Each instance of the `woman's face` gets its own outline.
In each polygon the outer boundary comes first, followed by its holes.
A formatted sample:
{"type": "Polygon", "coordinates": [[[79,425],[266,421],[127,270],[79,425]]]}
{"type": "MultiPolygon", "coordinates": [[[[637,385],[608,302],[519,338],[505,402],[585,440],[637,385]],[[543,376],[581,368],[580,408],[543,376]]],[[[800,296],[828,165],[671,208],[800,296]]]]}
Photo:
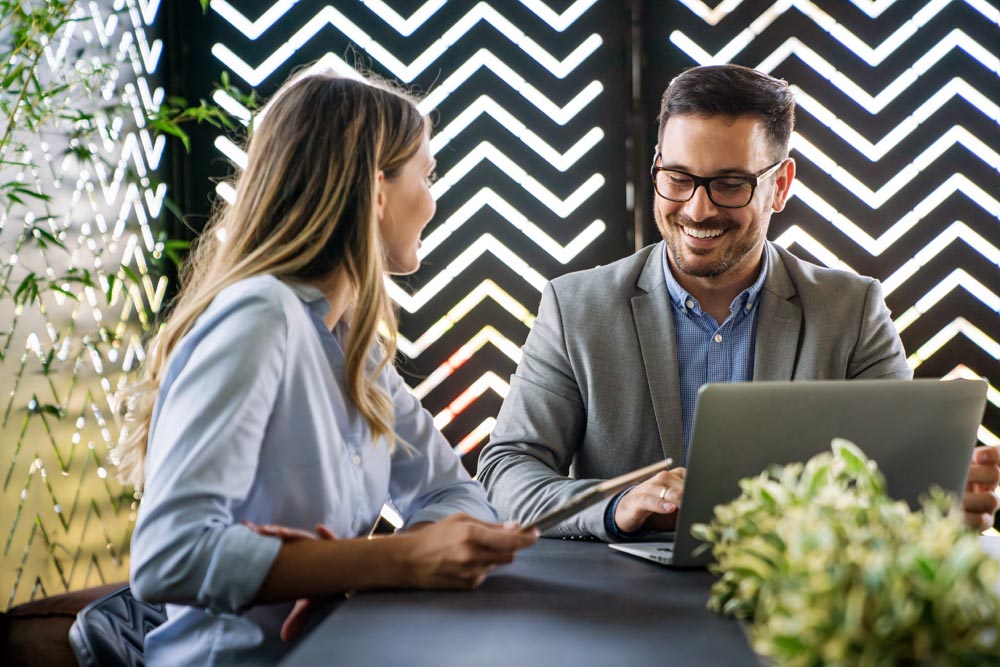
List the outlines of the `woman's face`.
{"type": "Polygon", "coordinates": [[[431,155],[428,139],[425,135],[416,154],[407,161],[393,178],[385,178],[382,182],[382,193],[384,198],[381,217],[379,221],[381,238],[386,252],[387,270],[390,274],[403,275],[413,273],[419,266],[418,250],[420,246],[420,234],[435,212],[436,204],[430,190],[436,162],[431,155]]]}

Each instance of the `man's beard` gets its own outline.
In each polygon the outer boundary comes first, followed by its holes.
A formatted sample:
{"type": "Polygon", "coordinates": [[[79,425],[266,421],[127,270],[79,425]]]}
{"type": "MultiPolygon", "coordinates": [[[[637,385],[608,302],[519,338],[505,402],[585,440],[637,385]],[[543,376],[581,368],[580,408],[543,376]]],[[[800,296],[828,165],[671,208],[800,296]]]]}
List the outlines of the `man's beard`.
{"type": "MultiPolygon", "coordinates": [[[[742,260],[755,248],[755,239],[748,235],[739,238],[725,249],[722,256],[714,262],[706,263],[688,262],[683,252],[681,236],[685,234],[680,227],[706,231],[723,230],[727,232],[739,226],[725,217],[708,218],[696,224],[690,217],[677,213],[668,216],[664,224],[659,212],[654,209],[656,217],[663,223],[664,228],[672,228],[677,234],[663,234],[674,265],[681,272],[692,277],[711,278],[723,275],[742,260]]],[[[696,255],[706,255],[715,251],[711,249],[702,250],[688,247],[688,251],[696,255]]]]}

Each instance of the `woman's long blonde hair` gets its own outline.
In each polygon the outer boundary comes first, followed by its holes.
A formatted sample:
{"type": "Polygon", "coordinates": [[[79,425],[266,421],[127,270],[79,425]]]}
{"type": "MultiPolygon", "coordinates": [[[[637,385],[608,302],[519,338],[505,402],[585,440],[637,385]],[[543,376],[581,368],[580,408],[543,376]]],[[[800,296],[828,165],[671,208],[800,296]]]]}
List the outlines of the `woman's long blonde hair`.
{"type": "Polygon", "coordinates": [[[393,408],[388,396],[374,383],[377,376],[396,354],[396,318],[383,281],[385,261],[376,214],[377,176],[380,169],[388,180],[416,153],[430,126],[411,98],[382,84],[308,73],[288,81],[263,109],[247,143],[247,168],[237,176],[235,204],[218,207],[185,264],[174,309],[149,346],[141,381],[119,393],[119,403],[126,407],[120,441],[112,456],[122,481],[142,485],[153,405],[170,355],[178,343],[222,289],[248,277],[267,273],[283,280],[314,283],[328,278],[341,268],[351,282],[355,296],[346,351],[345,373],[348,395],[369,426],[373,439],[387,436],[393,445],[393,408]],[[382,355],[377,365],[370,362],[371,350],[378,342],[382,355]],[[380,322],[385,324],[383,337],[376,335],[380,322]]]}

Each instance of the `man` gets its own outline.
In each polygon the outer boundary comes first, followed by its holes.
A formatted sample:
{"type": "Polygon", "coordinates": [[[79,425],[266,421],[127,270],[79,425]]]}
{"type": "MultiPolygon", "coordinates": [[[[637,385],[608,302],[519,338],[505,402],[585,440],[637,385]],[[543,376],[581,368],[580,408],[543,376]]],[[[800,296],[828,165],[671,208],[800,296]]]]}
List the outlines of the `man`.
{"type": "MultiPolygon", "coordinates": [[[[795,162],[787,156],[796,105],[787,83],[744,67],[729,65],[692,68],[673,80],[663,96],[652,172],[655,189],[654,216],[664,241],[610,265],[563,276],[548,285],[490,441],[479,458],[479,477],[502,516],[526,522],[596,482],[667,457],[684,462],[698,388],[706,382],[913,377],[877,280],[811,265],[765,240],[771,214],[783,210],[795,173],[795,162]]],[[[679,468],[661,474],[560,524],[550,535],[592,535],[605,540],[622,540],[673,527],[686,473],[679,468]]],[[[1000,478],[1000,453],[994,448],[976,449],[963,502],[967,524],[981,530],[992,524],[998,503],[994,491],[1000,478]]]]}

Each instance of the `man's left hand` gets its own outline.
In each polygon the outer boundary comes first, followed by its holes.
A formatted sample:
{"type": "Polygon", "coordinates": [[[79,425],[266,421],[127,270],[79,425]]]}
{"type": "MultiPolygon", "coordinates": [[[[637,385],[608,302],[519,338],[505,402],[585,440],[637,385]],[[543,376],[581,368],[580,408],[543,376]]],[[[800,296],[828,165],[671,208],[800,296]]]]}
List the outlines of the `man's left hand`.
{"type": "Polygon", "coordinates": [[[993,526],[995,515],[1000,504],[997,495],[997,488],[1000,483],[1000,448],[994,447],[977,447],[974,452],[963,501],[966,525],[975,530],[982,531],[993,526]]]}

